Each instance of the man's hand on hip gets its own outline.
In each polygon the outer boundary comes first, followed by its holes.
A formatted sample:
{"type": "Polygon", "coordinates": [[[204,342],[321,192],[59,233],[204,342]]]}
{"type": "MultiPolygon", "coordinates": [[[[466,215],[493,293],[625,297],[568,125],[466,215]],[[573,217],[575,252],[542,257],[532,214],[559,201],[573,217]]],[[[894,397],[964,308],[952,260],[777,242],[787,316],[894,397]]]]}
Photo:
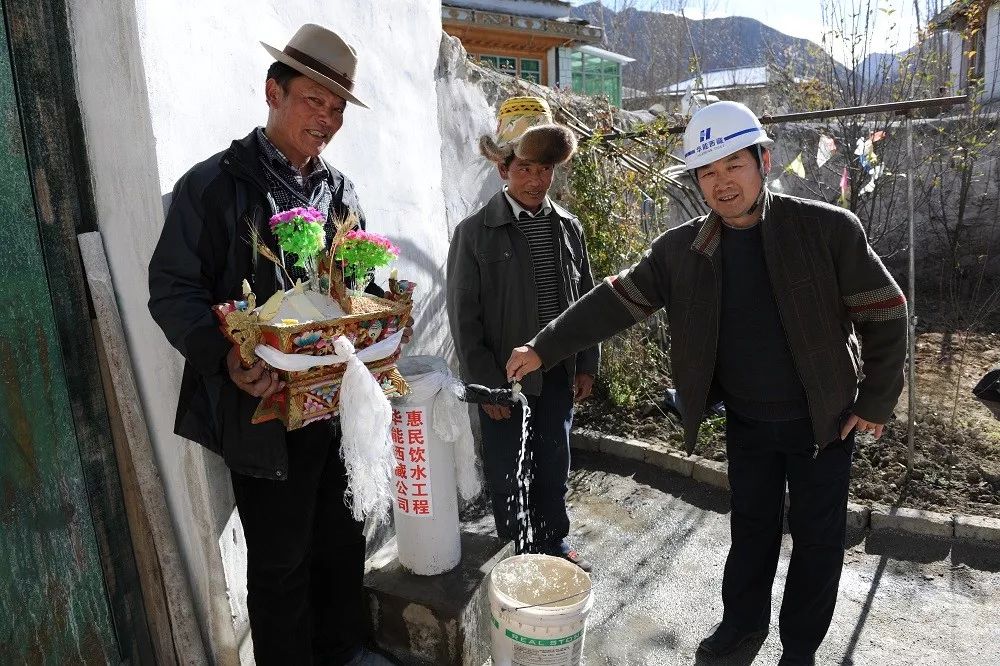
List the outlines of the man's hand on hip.
{"type": "Polygon", "coordinates": [[[852,429],[856,427],[859,432],[872,432],[876,440],[883,434],[884,424],[879,424],[870,422],[861,418],[855,414],[850,414],[844,423],[841,430],[841,440],[845,439],[850,433],[852,429]]]}
{"type": "Polygon", "coordinates": [[[514,349],[506,365],[506,370],[509,381],[519,381],[526,375],[541,367],[542,361],[534,349],[529,346],[521,346],[514,349]]]}
{"type": "Polygon", "coordinates": [[[233,346],[227,355],[226,361],[229,377],[238,388],[252,396],[265,399],[284,388],[285,383],[279,380],[277,372],[269,371],[264,362],[259,360],[249,369],[242,368],[238,347],[233,346]]]}
{"type": "Polygon", "coordinates": [[[585,373],[576,373],[574,383],[574,401],[579,402],[588,398],[592,393],[593,386],[595,379],[592,375],[585,373]]]}

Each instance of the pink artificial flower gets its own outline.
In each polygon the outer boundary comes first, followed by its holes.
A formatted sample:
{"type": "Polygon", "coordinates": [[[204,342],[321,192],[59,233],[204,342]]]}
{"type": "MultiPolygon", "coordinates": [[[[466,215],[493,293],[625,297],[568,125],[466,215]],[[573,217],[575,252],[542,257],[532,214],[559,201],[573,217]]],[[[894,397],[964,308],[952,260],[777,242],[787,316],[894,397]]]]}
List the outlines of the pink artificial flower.
{"type": "Polygon", "coordinates": [[[361,230],[350,232],[346,237],[351,240],[359,240],[371,242],[385,249],[395,256],[399,256],[399,249],[391,243],[387,237],[374,233],[361,230]]]}
{"type": "Polygon", "coordinates": [[[278,225],[283,223],[294,222],[296,218],[301,218],[303,222],[310,223],[325,224],[326,217],[322,212],[312,207],[305,208],[297,207],[288,210],[279,212],[272,216],[269,221],[270,228],[273,230],[278,225]]]}

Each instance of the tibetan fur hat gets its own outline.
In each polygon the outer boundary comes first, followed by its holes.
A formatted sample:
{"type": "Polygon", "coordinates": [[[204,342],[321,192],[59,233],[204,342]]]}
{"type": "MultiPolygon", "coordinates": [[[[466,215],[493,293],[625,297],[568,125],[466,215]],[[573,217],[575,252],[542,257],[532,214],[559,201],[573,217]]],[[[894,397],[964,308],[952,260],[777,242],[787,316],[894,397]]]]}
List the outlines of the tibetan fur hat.
{"type": "Polygon", "coordinates": [[[501,164],[514,157],[544,164],[562,164],[571,158],[576,149],[576,136],[567,126],[554,123],[552,115],[546,100],[536,97],[515,97],[505,101],[500,108],[496,137],[482,136],[479,141],[480,152],[489,160],[501,164]]]}

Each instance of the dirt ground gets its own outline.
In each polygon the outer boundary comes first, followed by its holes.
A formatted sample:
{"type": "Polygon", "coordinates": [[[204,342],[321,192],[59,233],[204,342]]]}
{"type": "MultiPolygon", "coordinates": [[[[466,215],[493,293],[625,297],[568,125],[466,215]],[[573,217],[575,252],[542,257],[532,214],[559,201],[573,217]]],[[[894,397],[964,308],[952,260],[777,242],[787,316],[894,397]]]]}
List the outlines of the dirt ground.
{"type": "MultiPolygon", "coordinates": [[[[1000,425],[987,408],[972,397],[971,389],[987,370],[1000,365],[1000,334],[945,334],[931,332],[918,334],[916,361],[917,366],[914,470],[911,479],[906,476],[908,389],[904,387],[895,415],[878,441],[868,435],[859,437],[855,456],[851,493],[854,501],[978,515],[1000,517],[1000,425]]],[[[619,436],[664,443],[680,450],[683,446],[679,421],[664,411],[661,405],[646,403],[628,411],[605,401],[591,400],[578,411],[576,425],[619,436]]],[[[716,417],[703,424],[696,453],[718,461],[725,461],[724,417],[716,417]]]]}

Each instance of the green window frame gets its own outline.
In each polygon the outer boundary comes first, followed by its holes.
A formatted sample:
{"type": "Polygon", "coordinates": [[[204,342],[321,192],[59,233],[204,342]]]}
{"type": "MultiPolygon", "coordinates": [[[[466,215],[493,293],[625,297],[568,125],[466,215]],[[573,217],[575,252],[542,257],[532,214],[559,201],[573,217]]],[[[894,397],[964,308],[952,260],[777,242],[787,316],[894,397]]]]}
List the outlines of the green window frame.
{"type": "Polygon", "coordinates": [[[541,84],[542,63],[540,59],[524,58],[519,58],[512,56],[482,54],[476,57],[480,63],[488,65],[497,71],[502,73],[536,83],[541,84]]]}
{"type": "Polygon", "coordinates": [[[479,62],[487,64],[499,72],[513,76],[517,74],[517,57],[498,55],[479,55],[479,62]]]}
{"type": "Polygon", "coordinates": [[[589,95],[605,96],[616,106],[621,106],[621,82],[620,65],[616,62],[604,59],[594,55],[589,55],[579,51],[574,51],[570,59],[571,63],[571,84],[574,91],[589,95]]]}
{"type": "Polygon", "coordinates": [[[522,58],[520,61],[520,78],[537,84],[541,84],[541,61],[537,59],[522,58]]]}
{"type": "Polygon", "coordinates": [[[517,76],[517,58],[510,56],[497,56],[497,70],[505,74],[512,76],[517,76]]]}

